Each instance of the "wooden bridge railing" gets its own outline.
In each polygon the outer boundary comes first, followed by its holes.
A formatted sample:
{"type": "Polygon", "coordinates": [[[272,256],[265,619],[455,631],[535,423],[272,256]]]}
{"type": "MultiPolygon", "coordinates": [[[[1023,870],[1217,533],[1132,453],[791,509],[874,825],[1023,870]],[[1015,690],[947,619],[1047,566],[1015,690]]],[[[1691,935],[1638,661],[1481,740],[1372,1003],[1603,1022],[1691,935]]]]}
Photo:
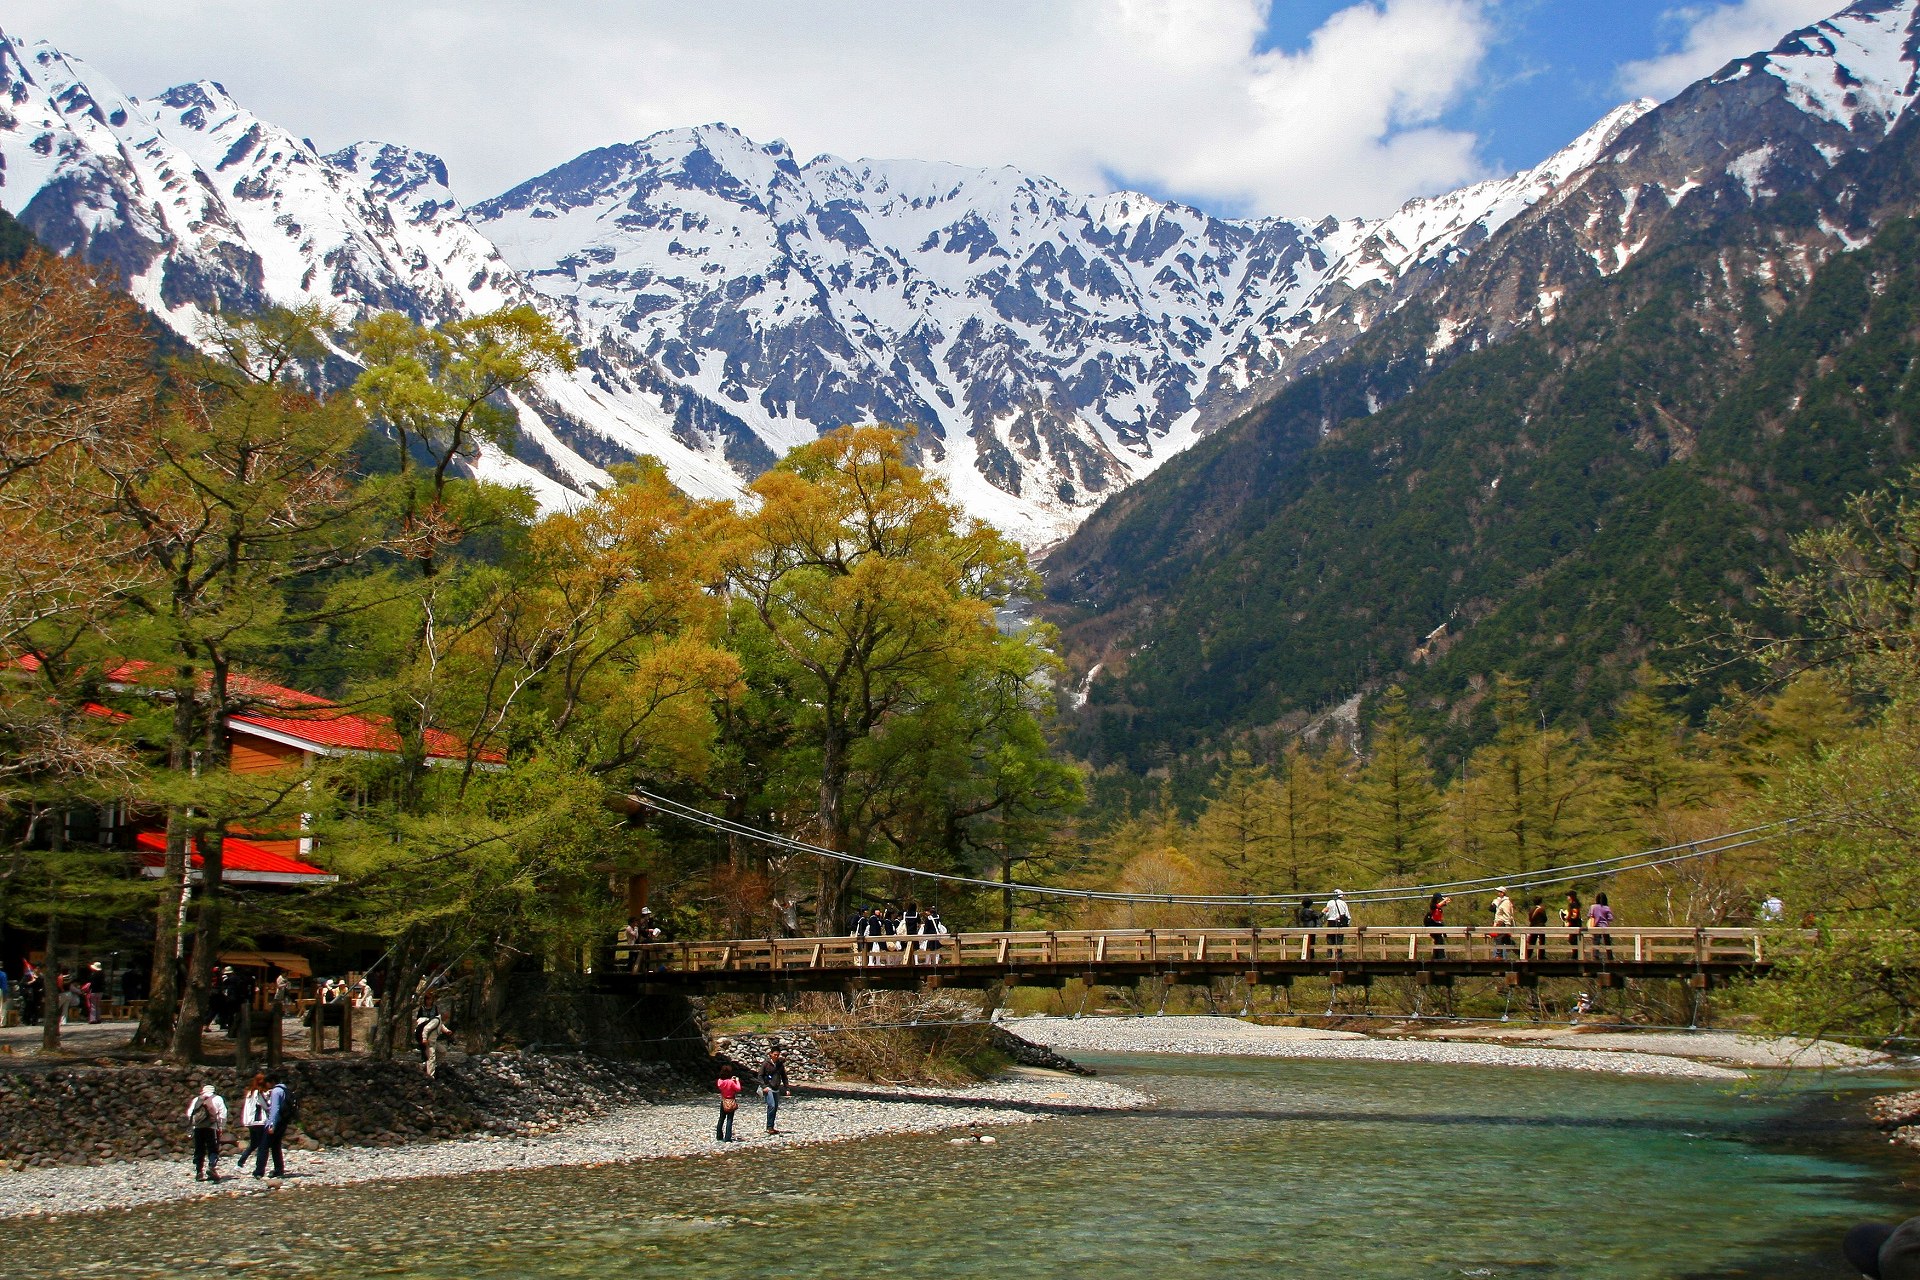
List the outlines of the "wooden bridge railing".
{"type": "Polygon", "coordinates": [[[1679,967],[1750,968],[1767,964],[1769,936],[1753,928],[1618,927],[1603,932],[1559,927],[1504,930],[1373,926],[1332,929],[1143,929],[954,934],[938,936],[776,938],[616,945],[615,965],[637,971],[683,974],[769,973],[921,967],[940,970],[993,968],[1012,972],[1069,967],[1088,971],[1186,966],[1336,970],[1357,967],[1507,967],[1560,964],[1679,967]]]}

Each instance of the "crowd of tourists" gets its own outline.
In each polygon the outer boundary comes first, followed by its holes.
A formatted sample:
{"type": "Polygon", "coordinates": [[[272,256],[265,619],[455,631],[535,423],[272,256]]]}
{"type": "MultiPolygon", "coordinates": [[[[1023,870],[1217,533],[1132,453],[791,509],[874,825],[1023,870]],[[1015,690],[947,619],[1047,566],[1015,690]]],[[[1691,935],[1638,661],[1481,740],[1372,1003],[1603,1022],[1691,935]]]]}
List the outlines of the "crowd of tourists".
{"type": "Polygon", "coordinates": [[[936,909],[921,910],[917,902],[909,901],[903,909],[891,905],[865,908],[855,919],[851,935],[856,939],[856,963],[862,966],[900,965],[937,962],[937,955],[949,931],[936,909]]]}
{"type": "MultiPolygon", "coordinates": [[[[285,1178],[284,1140],[287,1130],[298,1118],[298,1107],[283,1077],[277,1072],[255,1072],[242,1094],[238,1108],[239,1124],[246,1132],[246,1141],[234,1163],[240,1174],[246,1174],[249,1160],[255,1161],[251,1177],[285,1178]]],[[[192,1159],[196,1181],[220,1182],[219,1156],[230,1140],[238,1147],[238,1134],[229,1135],[232,1110],[213,1084],[205,1084],[191,1100],[186,1111],[186,1123],[192,1142],[192,1159]]]]}
{"type": "MultiPolygon", "coordinates": [[[[1569,891],[1556,914],[1541,897],[1533,897],[1522,921],[1519,908],[1506,885],[1496,888],[1487,906],[1492,918],[1485,934],[1492,940],[1495,959],[1545,960],[1550,957],[1549,946],[1563,948],[1569,959],[1588,954],[1613,959],[1611,929],[1617,923],[1605,891],[1596,894],[1591,905],[1583,905],[1578,890],[1569,891]],[[1583,939],[1590,941],[1593,951],[1583,951],[1583,939]],[[1557,936],[1549,932],[1557,920],[1557,936]]],[[[1325,932],[1326,945],[1337,948],[1344,944],[1344,930],[1355,925],[1354,913],[1343,892],[1337,889],[1322,907],[1303,897],[1297,905],[1295,927],[1325,932]]],[[[1449,928],[1460,929],[1463,922],[1449,923],[1447,914],[1454,901],[1450,894],[1433,893],[1420,923],[1435,933],[1430,942],[1432,959],[1446,959],[1449,928]]]]}
{"type": "MultiPolygon", "coordinates": [[[[96,960],[73,971],[62,965],[50,969],[23,959],[17,980],[5,965],[0,965],[0,1025],[41,1025],[51,1000],[57,1020],[62,1024],[101,1022],[115,1002],[114,984],[110,980],[103,963],[96,960]]],[[[130,1005],[147,998],[148,989],[147,973],[136,966],[126,969],[118,976],[119,1004],[130,1005]]]]}

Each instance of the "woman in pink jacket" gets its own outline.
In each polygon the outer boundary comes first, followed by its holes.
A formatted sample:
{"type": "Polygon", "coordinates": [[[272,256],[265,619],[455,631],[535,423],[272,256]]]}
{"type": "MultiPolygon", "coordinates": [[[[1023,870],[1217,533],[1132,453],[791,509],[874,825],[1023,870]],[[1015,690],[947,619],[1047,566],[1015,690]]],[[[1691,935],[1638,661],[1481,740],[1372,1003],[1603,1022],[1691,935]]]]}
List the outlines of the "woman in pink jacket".
{"type": "Polygon", "coordinates": [[[721,1100],[719,1117],[716,1124],[715,1135],[717,1141],[733,1141],[733,1123],[743,1085],[736,1073],[730,1072],[716,1081],[721,1100]]]}

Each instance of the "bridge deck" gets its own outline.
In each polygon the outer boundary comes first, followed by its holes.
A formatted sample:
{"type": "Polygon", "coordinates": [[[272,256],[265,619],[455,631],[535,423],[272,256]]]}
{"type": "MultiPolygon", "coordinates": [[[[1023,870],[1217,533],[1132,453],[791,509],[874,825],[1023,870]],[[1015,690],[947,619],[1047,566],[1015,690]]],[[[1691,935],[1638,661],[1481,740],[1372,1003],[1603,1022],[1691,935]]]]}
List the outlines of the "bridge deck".
{"type": "Polygon", "coordinates": [[[935,937],[758,939],[619,945],[601,976],[619,985],[685,990],[930,986],[1055,985],[1076,978],[1117,986],[1155,976],[1196,983],[1223,976],[1279,985],[1309,975],[1360,985],[1389,975],[1442,984],[1457,976],[1515,976],[1511,982],[1558,976],[1689,978],[1700,981],[1766,971],[1773,937],[1758,930],[1616,927],[1605,933],[1561,927],[1494,932],[1478,928],[1355,927],[1347,929],[1173,929],[967,933],[935,937]]]}

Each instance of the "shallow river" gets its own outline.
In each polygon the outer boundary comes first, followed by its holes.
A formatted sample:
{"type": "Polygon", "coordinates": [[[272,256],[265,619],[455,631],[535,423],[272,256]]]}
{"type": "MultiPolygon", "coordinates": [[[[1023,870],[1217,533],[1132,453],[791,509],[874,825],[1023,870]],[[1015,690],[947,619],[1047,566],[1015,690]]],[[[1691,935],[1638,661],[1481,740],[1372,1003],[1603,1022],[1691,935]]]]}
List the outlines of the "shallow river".
{"type": "Polygon", "coordinates": [[[1846,1224],[1863,1217],[1901,1217],[1900,1164],[1872,1134],[1834,1134],[1832,1090],[1737,1092],[1728,1085],[1544,1071],[1272,1060],[1129,1057],[1087,1061],[1162,1098],[1160,1110],[995,1129],[996,1145],[950,1146],[947,1134],[886,1137],[847,1145],[623,1166],[415,1181],[203,1202],[61,1221],[0,1223],[0,1274],[12,1276],[551,1277],[732,1280],[741,1276],[1090,1277],[1846,1277],[1834,1245],[1846,1224]]]}

